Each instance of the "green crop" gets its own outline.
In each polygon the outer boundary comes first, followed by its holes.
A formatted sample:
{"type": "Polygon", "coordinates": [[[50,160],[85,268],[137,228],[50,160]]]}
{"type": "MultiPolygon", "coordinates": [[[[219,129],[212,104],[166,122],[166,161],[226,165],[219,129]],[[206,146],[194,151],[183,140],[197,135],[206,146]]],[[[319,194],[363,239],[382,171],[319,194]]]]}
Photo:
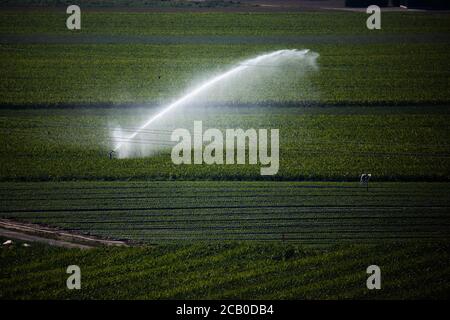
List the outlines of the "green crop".
{"type": "Polygon", "coordinates": [[[145,104],[166,103],[179,96],[194,84],[199,83],[211,76],[227,70],[236,63],[262,53],[285,48],[310,49],[319,54],[318,70],[307,72],[304,78],[297,74],[305,71],[300,69],[287,72],[275,72],[271,75],[265,70],[265,83],[253,84],[251,80],[247,83],[241,83],[241,93],[233,87],[226,94],[226,100],[236,103],[266,103],[270,101],[296,103],[300,105],[318,104],[408,104],[445,103],[450,100],[448,86],[449,53],[450,48],[448,44],[354,45],[308,45],[291,43],[284,45],[197,45],[193,44],[171,45],[118,44],[112,45],[8,45],[0,48],[0,64],[2,71],[0,78],[0,104],[4,106],[57,104],[81,106],[89,104],[145,104]]]}
{"type": "Polygon", "coordinates": [[[0,14],[0,34],[12,38],[0,47],[0,105],[97,104],[117,104],[164,103],[179,95],[194,84],[247,58],[269,51],[288,48],[311,49],[319,53],[318,70],[303,78],[282,79],[289,75],[275,75],[268,87],[252,88],[240,102],[261,103],[268,101],[294,102],[300,104],[318,103],[323,104],[410,104],[445,103],[449,102],[448,77],[450,48],[445,36],[450,30],[448,15],[415,13],[401,14],[383,13],[383,29],[374,33],[365,27],[365,14],[353,13],[242,14],[204,13],[89,13],[83,14],[83,29],[74,34],[65,29],[65,14],[37,11],[23,13],[5,11],[0,14]],[[21,44],[21,35],[32,40],[35,35],[57,43],[51,44],[21,44]]]}
{"type": "Polygon", "coordinates": [[[5,299],[344,299],[440,299],[448,296],[449,286],[447,279],[449,275],[448,265],[449,253],[448,245],[439,243],[418,245],[410,244],[395,244],[371,246],[360,245],[313,249],[291,244],[223,243],[129,248],[100,248],[86,251],[70,249],[53,248],[37,244],[27,248],[17,246],[11,249],[0,249],[0,298],[5,299]],[[368,276],[364,270],[375,261],[383,269],[382,290],[367,290],[365,283],[368,276]],[[65,286],[67,276],[65,268],[73,263],[82,267],[82,290],[67,290],[65,286]]]}
{"type": "MultiPolygon", "coordinates": [[[[192,35],[204,36],[208,35],[221,36],[268,36],[329,35],[351,35],[360,34],[370,35],[374,33],[366,28],[367,15],[363,13],[345,12],[314,12],[292,13],[196,13],[192,12],[172,13],[157,13],[101,12],[83,12],[82,27],[78,34],[105,35],[151,35],[164,36],[175,35],[179,36],[192,35]]],[[[5,10],[1,12],[0,27],[0,34],[51,34],[70,35],[66,28],[65,22],[68,16],[62,7],[60,12],[30,11],[21,12],[5,10]]],[[[444,34],[450,32],[450,25],[447,13],[438,13],[434,14],[426,13],[410,12],[406,13],[383,13],[383,28],[377,33],[386,34],[431,34],[435,33],[444,34]]]]}
{"type": "Polygon", "coordinates": [[[0,128],[3,138],[0,143],[0,180],[70,180],[74,179],[111,180],[135,179],[220,180],[254,180],[264,179],[287,180],[338,180],[357,181],[362,172],[371,172],[376,180],[436,180],[447,181],[450,176],[449,167],[449,115],[446,107],[371,107],[299,108],[277,106],[269,107],[236,107],[206,108],[191,106],[179,109],[180,117],[172,116],[165,120],[162,138],[152,132],[137,138],[132,145],[137,147],[158,145],[160,140],[169,141],[171,130],[177,128],[191,128],[194,120],[203,120],[204,130],[211,127],[223,130],[230,128],[278,128],[280,132],[280,169],[277,175],[265,178],[260,175],[260,165],[174,165],[170,156],[171,146],[161,145],[159,151],[151,157],[143,157],[109,160],[108,153],[115,145],[112,129],[119,125],[127,130],[125,136],[132,133],[154,109],[136,108],[106,109],[102,108],[17,110],[12,109],[0,111],[0,128]]]}
{"type": "Polygon", "coordinates": [[[50,225],[81,233],[148,243],[184,243],[194,241],[205,241],[210,242],[228,240],[285,241],[309,244],[358,243],[373,243],[396,240],[449,240],[449,230],[447,208],[449,204],[447,183],[371,183],[368,190],[356,181],[352,183],[275,182],[199,181],[195,182],[167,181],[129,182],[88,182],[4,183],[0,185],[0,196],[3,204],[0,213],[0,217],[50,225]]]}

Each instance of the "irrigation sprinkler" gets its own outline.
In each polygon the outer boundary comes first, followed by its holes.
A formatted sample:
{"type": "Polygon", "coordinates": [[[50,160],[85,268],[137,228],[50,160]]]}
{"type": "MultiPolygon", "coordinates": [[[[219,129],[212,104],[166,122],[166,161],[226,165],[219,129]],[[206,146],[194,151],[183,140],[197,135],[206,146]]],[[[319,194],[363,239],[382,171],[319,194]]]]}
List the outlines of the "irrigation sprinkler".
{"type": "Polygon", "coordinates": [[[361,174],[360,180],[360,184],[362,185],[366,185],[367,192],[369,189],[369,181],[371,177],[371,174],[367,174],[363,173],[364,174],[361,174]]]}
{"type": "Polygon", "coordinates": [[[109,159],[111,160],[112,158],[113,160],[116,153],[114,150],[112,150],[108,153],[109,155],[109,159]]]}
{"type": "MultiPolygon", "coordinates": [[[[160,118],[170,111],[187,102],[190,101],[203,92],[209,89],[215,84],[225,80],[248,69],[253,66],[275,59],[282,57],[290,57],[294,56],[301,57],[306,57],[309,53],[309,49],[300,50],[292,49],[284,49],[275,51],[265,54],[260,55],[255,58],[244,61],[242,63],[238,64],[229,70],[210,79],[206,82],[200,85],[166,107],[161,111],[151,117],[133,133],[125,139],[129,142],[132,140],[144,130],[160,118]]],[[[123,145],[127,143],[122,141],[117,144],[113,150],[115,151],[119,151],[123,145]]]]}

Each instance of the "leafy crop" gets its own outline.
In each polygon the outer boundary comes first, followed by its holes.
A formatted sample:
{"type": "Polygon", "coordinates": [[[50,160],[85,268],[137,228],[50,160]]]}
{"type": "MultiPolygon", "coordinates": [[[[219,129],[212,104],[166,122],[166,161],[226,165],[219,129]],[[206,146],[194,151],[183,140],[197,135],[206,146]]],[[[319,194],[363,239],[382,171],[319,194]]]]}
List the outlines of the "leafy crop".
{"type": "Polygon", "coordinates": [[[66,14],[36,11],[24,12],[0,12],[0,34],[6,37],[6,43],[0,47],[0,105],[76,104],[164,103],[174,98],[195,82],[217,73],[246,58],[272,50],[291,48],[308,48],[319,53],[319,70],[306,79],[294,78],[287,91],[277,95],[281,88],[274,85],[271,91],[261,88],[249,93],[244,102],[258,103],[270,100],[308,104],[312,102],[324,104],[360,103],[365,104],[446,103],[450,100],[448,87],[449,54],[450,50],[446,35],[450,29],[448,15],[415,13],[401,14],[383,14],[383,28],[375,34],[365,27],[366,14],[352,13],[297,13],[293,14],[153,13],[83,13],[83,28],[79,33],[71,34],[65,27],[66,14]],[[34,38],[50,40],[49,44],[33,44],[34,38]],[[28,39],[22,44],[22,36],[28,39]]]}
{"type": "Polygon", "coordinates": [[[11,249],[0,248],[0,298],[5,299],[344,299],[440,299],[448,297],[449,289],[448,276],[449,247],[445,244],[395,244],[371,246],[359,245],[318,249],[309,249],[302,246],[277,243],[269,244],[245,243],[206,244],[128,248],[100,248],[86,251],[70,249],[53,248],[35,244],[28,248],[18,246],[11,249]],[[367,290],[365,285],[367,277],[365,269],[375,261],[383,269],[382,290],[367,290]],[[67,290],[65,286],[67,276],[65,268],[73,263],[82,266],[82,290],[67,290]]]}
{"type": "Polygon", "coordinates": [[[270,79],[270,86],[253,86],[238,103],[290,102],[302,105],[317,104],[409,104],[444,103],[450,100],[448,86],[449,52],[450,47],[446,44],[386,44],[308,45],[291,43],[274,45],[239,45],[207,44],[158,45],[132,44],[92,45],[83,44],[63,45],[8,45],[0,48],[0,64],[2,71],[0,78],[0,105],[51,105],[57,104],[81,106],[91,104],[146,104],[166,103],[197,83],[213,75],[226,70],[236,63],[261,53],[284,48],[308,48],[320,54],[318,71],[308,73],[306,79],[295,74],[276,74],[270,79]],[[284,78],[291,75],[291,80],[284,78]]]}
{"type": "MultiPolygon", "coordinates": [[[[360,12],[313,12],[291,13],[198,13],[192,12],[162,13],[98,12],[88,12],[83,12],[83,27],[77,34],[108,35],[156,35],[160,36],[177,35],[184,36],[188,35],[241,36],[258,36],[271,35],[276,36],[321,35],[348,35],[363,34],[370,35],[374,33],[366,28],[367,14],[360,12]]],[[[68,34],[65,23],[67,16],[63,9],[59,12],[33,11],[18,12],[5,10],[1,11],[0,28],[0,34],[68,34]]],[[[403,13],[393,13],[385,12],[383,16],[383,26],[379,33],[384,34],[419,34],[448,33],[450,29],[448,14],[444,13],[437,13],[433,14],[413,12],[403,13]]]]}
{"type": "Polygon", "coordinates": [[[357,181],[362,172],[371,172],[376,180],[436,180],[447,181],[450,176],[449,167],[449,115],[446,107],[409,108],[405,107],[337,107],[333,108],[247,107],[198,108],[194,106],[180,110],[180,117],[168,117],[163,137],[156,139],[152,132],[136,139],[133,145],[142,146],[159,145],[158,139],[170,142],[171,130],[177,128],[191,128],[194,120],[203,120],[204,131],[211,126],[223,130],[227,128],[278,128],[280,132],[280,169],[277,175],[270,177],[261,177],[259,165],[173,165],[170,155],[171,147],[161,144],[159,153],[149,157],[110,160],[107,153],[115,146],[110,128],[118,124],[132,132],[154,109],[137,108],[106,109],[102,108],[17,110],[13,109],[0,111],[0,128],[3,138],[0,142],[0,180],[9,181],[93,179],[98,180],[144,179],[211,180],[254,180],[264,179],[289,180],[340,180],[357,181]]]}
{"type": "Polygon", "coordinates": [[[1,217],[10,218],[55,226],[77,232],[155,244],[168,243],[185,243],[193,241],[254,240],[261,241],[280,241],[316,244],[329,244],[346,242],[355,243],[399,240],[408,241],[415,240],[425,241],[449,239],[448,209],[448,186],[444,183],[372,183],[368,191],[357,183],[263,182],[199,182],[155,181],[151,182],[67,182],[45,183],[5,183],[1,185],[0,195],[3,204],[0,213],[1,217]]]}

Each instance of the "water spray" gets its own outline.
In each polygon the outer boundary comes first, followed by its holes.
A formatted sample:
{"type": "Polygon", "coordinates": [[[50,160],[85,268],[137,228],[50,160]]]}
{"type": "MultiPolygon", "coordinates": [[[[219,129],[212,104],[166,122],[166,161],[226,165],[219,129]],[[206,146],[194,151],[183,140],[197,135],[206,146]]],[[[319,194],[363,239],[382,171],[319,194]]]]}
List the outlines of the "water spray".
{"type": "Polygon", "coordinates": [[[233,68],[213,78],[197,87],[189,93],[180,98],[149,119],[140,127],[136,131],[126,138],[126,142],[119,142],[112,151],[117,152],[123,145],[125,143],[132,140],[150,125],[170,111],[185,103],[211,87],[213,85],[247,69],[255,66],[268,59],[280,56],[292,54],[294,53],[298,55],[305,55],[310,51],[307,49],[299,51],[295,49],[290,50],[280,50],[258,56],[258,57],[244,61],[233,68]]]}

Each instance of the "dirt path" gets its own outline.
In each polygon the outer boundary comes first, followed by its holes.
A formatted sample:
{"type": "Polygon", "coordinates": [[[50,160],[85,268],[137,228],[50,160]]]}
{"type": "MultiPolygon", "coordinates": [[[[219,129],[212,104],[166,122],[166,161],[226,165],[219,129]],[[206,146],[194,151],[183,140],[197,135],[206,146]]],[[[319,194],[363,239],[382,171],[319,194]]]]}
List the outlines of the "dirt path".
{"type": "Polygon", "coordinates": [[[54,246],[70,248],[88,249],[93,247],[91,246],[74,243],[58,240],[41,237],[36,236],[28,234],[17,232],[2,228],[0,228],[0,236],[9,239],[13,239],[26,241],[33,242],[39,242],[54,246]]]}
{"type": "Polygon", "coordinates": [[[36,224],[22,223],[5,219],[0,219],[0,237],[31,241],[42,242],[50,245],[71,248],[79,248],[86,249],[104,245],[109,246],[127,246],[127,244],[123,241],[101,239],[96,237],[85,236],[47,227],[41,226],[36,224]]]}

